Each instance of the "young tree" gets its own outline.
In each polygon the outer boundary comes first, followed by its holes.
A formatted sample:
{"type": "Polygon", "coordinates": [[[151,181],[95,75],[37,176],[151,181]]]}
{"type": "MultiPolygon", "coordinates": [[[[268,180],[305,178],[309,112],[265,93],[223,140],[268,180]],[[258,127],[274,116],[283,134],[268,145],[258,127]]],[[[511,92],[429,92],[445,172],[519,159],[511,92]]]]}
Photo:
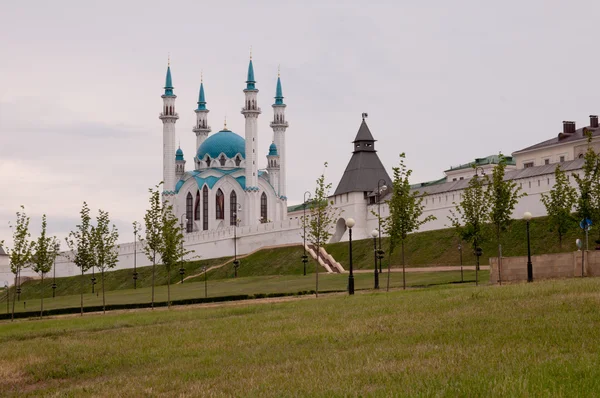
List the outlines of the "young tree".
{"type": "Polygon", "coordinates": [[[170,308],[171,304],[170,299],[170,274],[172,267],[176,265],[185,256],[192,252],[184,249],[184,237],[183,230],[178,224],[178,219],[174,213],[171,205],[163,206],[161,228],[162,243],[159,247],[158,251],[161,257],[163,264],[167,271],[168,299],[168,307],[170,308]]]}
{"type": "MultiPolygon", "coordinates": [[[[422,217],[425,206],[422,203],[425,195],[420,195],[419,191],[411,191],[409,180],[413,170],[408,169],[405,163],[405,153],[400,153],[400,159],[399,166],[393,168],[392,196],[390,200],[386,201],[389,208],[389,214],[387,218],[383,219],[383,228],[389,237],[388,259],[400,242],[402,255],[403,279],[403,288],[406,289],[405,268],[405,240],[409,234],[418,230],[420,226],[428,222],[436,219],[433,215],[429,215],[423,218],[422,217]]],[[[388,261],[388,270],[387,289],[389,292],[390,276],[390,265],[388,261]]]]}
{"type": "Polygon", "coordinates": [[[541,200],[545,207],[550,221],[554,229],[558,232],[559,245],[562,249],[562,239],[571,226],[575,225],[575,219],[572,213],[574,205],[577,199],[577,193],[575,188],[570,185],[565,173],[561,168],[560,164],[557,164],[555,171],[555,184],[549,193],[542,193],[541,200]]]}
{"type": "Polygon", "coordinates": [[[150,188],[149,191],[150,195],[149,202],[149,206],[144,217],[145,225],[145,237],[143,249],[147,257],[153,263],[152,274],[152,298],[151,307],[154,308],[155,288],[155,280],[156,258],[157,254],[160,253],[163,242],[162,231],[162,218],[163,210],[161,202],[160,191],[161,182],[154,189],[150,188]]]}
{"type": "Polygon", "coordinates": [[[12,230],[13,228],[13,249],[7,249],[7,253],[9,256],[11,271],[15,276],[15,290],[13,298],[13,303],[11,319],[14,320],[15,304],[18,292],[20,292],[20,273],[22,269],[28,267],[32,258],[32,253],[34,242],[30,241],[29,223],[30,219],[25,212],[24,206],[21,206],[21,210],[16,213],[17,217],[15,225],[9,224],[12,230]]]}
{"type": "MultiPolygon", "coordinates": [[[[489,209],[490,207],[489,198],[484,191],[484,185],[485,179],[476,175],[469,180],[468,186],[464,191],[462,195],[462,199],[459,204],[455,204],[455,210],[450,210],[450,216],[448,216],[452,226],[456,228],[458,234],[461,240],[470,243],[477,256],[479,247],[484,238],[483,229],[484,225],[489,221],[489,209]]],[[[479,264],[477,264],[476,271],[476,284],[478,281],[479,264]]]]}
{"type": "Polygon", "coordinates": [[[65,237],[67,245],[71,251],[71,259],[81,270],[82,279],[81,280],[81,314],[83,317],[83,296],[85,289],[85,282],[84,273],[94,265],[94,253],[92,245],[91,230],[91,223],[90,210],[86,202],[84,202],[80,212],[81,222],[76,227],[75,231],[71,231],[66,239],[65,237]]]}
{"type": "Polygon", "coordinates": [[[103,313],[105,313],[105,280],[104,276],[105,270],[114,268],[118,260],[118,246],[116,243],[119,236],[118,231],[115,226],[109,227],[110,223],[109,213],[100,209],[95,226],[91,226],[91,245],[94,255],[95,265],[101,272],[101,276],[103,300],[103,313]]]}
{"type": "Polygon", "coordinates": [[[576,208],[577,216],[581,219],[589,218],[595,223],[600,223],[600,184],[598,181],[600,177],[600,157],[594,150],[591,144],[592,140],[592,136],[588,131],[587,136],[588,147],[584,156],[583,175],[572,174],[579,188],[579,196],[577,200],[576,208]]]}
{"type": "MultiPolygon", "coordinates": [[[[328,200],[331,187],[331,183],[325,183],[325,174],[323,173],[316,181],[315,193],[310,204],[310,213],[307,217],[306,239],[315,248],[317,257],[316,268],[316,288],[315,290],[317,298],[319,287],[318,283],[320,251],[321,246],[327,243],[332,235],[331,230],[340,214],[339,210],[332,206],[333,202],[328,200]]],[[[323,167],[327,168],[327,162],[325,162],[323,167]]]]}
{"type": "Polygon", "coordinates": [[[58,241],[56,237],[47,236],[47,222],[45,213],[42,217],[42,229],[39,237],[35,243],[34,248],[32,267],[33,271],[41,275],[41,285],[40,294],[41,298],[40,317],[41,319],[43,316],[44,290],[44,275],[51,270],[55,260],[58,255],[58,241]]]}
{"type": "Polygon", "coordinates": [[[490,210],[489,215],[492,226],[493,225],[498,248],[498,262],[499,282],[501,285],[501,232],[506,230],[512,221],[511,217],[515,207],[521,197],[525,196],[526,193],[521,192],[521,187],[517,187],[517,183],[513,180],[505,180],[506,159],[500,152],[499,157],[499,162],[494,168],[492,172],[492,176],[488,183],[486,193],[488,202],[490,205],[490,210]]]}

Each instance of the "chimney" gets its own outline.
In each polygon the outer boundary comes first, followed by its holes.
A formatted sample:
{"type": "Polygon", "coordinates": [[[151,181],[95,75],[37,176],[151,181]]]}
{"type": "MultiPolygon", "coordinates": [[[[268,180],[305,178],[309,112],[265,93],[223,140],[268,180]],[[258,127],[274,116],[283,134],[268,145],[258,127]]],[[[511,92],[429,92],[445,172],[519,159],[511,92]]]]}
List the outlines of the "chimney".
{"type": "Polygon", "coordinates": [[[598,120],[598,115],[590,115],[590,127],[593,128],[597,128],[599,127],[598,120]]]}
{"type": "Polygon", "coordinates": [[[575,133],[576,127],[575,122],[573,121],[563,121],[563,134],[571,134],[575,133]]]}

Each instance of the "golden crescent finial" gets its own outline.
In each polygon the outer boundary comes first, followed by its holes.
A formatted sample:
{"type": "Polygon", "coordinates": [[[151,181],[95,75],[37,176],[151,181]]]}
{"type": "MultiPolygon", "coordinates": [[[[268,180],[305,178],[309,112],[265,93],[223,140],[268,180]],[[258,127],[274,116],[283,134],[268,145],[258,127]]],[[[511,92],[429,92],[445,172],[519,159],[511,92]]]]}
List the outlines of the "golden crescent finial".
{"type": "Polygon", "coordinates": [[[224,130],[227,130],[227,118],[225,115],[224,122],[224,130]]]}
{"type": "Polygon", "coordinates": [[[168,67],[170,67],[170,51],[168,54],[168,67]]]}
{"type": "Polygon", "coordinates": [[[201,83],[203,83],[203,70],[201,70],[201,83]]]}
{"type": "Polygon", "coordinates": [[[280,76],[280,65],[278,65],[278,79],[280,76]]]}
{"type": "Polygon", "coordinates": [[[250,46],[250,60],[252,60],[252,46],[250,46]]]}

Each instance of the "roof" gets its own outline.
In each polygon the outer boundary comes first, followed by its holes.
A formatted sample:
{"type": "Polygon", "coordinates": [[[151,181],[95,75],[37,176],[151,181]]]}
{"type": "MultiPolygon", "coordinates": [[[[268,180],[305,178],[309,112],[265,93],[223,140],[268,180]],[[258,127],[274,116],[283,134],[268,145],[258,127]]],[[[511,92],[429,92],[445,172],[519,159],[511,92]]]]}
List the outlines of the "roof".
{"type": "MultiPolygon", "coordinates": [[[[580,169],[583,165],[585,159],[576,159],[572,161],[537,166],[521,169],[511,170],[507,170],[505,174],[505,180],[515,180],[534,177],[543,175],[554,174],[557,165],[560,164],[562,171],[574,171],[580,169]]],[[[426,193],[431,195],[465,189],[469,183],[469,179],[462,179],[464,180],[450,181],[443,183],[423,183],[427,185],[422,186],[419,184],[412,185],[411,187],[417,190],[421,193],[426,193]]]]}
{"type": "Polygon", "coordinates": [[[268,156],[278,156],[278,153],[276,144],[273,142],[270,146],[268,156]]]}
{"type": "MultiPolygon", "coordinates": [[[[205,183],[209,189],[213,188],[217,181],[226,176],[239,171],[244,171],[243,168],[226,169],[214,168],[209,169],[189,171],[185,173],[185,179],[181,179],[176,183],[175,192],[178,193],[181,188],[189,178],[194,178],[198,184],[198,189],[202,189],[205,183]]],[[[233,177],[238,183],[242,189],[245,189],[245,176],[233,177]]]]}
{"type": "Polygon", "coordinates": [[[355,149],[338,186],[334,194],[335,195],[351,192],[370,192],[376,189],[378,180],[383,179],[388,186],[392,186],[390,177],[381,162],[372,144],[375,140],[374,139],[364,119],[363,119],[357,135],[353,143],[362,142],[366,142],[372,145],[368,147],[360,144],[354,144],[355,149]]]}
{"type": "Polygon", "coordinates": [[[184,159],[184,155],[182,150],[180,149],[182,148],[178,148],[176,152],[176,157],[175,155],[176,161],[183,161],[184,159]]]}
{"type": "Polygon", "coordinates": [[[199,98],[198,103],[197,101],[198,106],[197,110],[206,110],[206,103],[204,90],[203,83],[201,83],[199,94],[199,98]]]}
{"type": "Polygon", "coordinates": [[[252,59],[250,59],[250,60],[248,68],[247,82],[246,80],[247,85],[246,89],[249,90],[255,90],[255,84],[256,82],[254,78],[254,73],[252,59]]]}
{"type": "Polygon", "coordinates": [[[285,104],[283,102],[284,97],[283,97],[281,84],[280,77],[278,77],[277,81],[276,92],[275,101],[275,105],[281,105],[285,104]]]}
{"type": "Polygon", "coordinates": [[[547,147],[560,144],[574,142],[587,139],[586,135],[585,135],[587,131],[591,131],[593,137],[597,137],[600,136],[600,128],[597,128],[588,126],[575,130],[575,133],[569,134],[559,133],[556,137],[525,148],[517,151],[513,152],[513,154],[547,147]]]}
{"type": "Polygon", "coordinates": [[[171,75],[170,66],[168,66],[166,77],[166,81],[164,89],[165,89],[165,91],[164,95],[167,96],[173,96],[173,88],[171,75]]]}
{"type": "Polygon", "coordinates": [[[198,159],[204,159],[208,155],[212,158],[218,158],[222,152],[228,158],[234,158],[238,153],[245,159],[245,139],[230,130],[222,130],[210,136],[202,143],[198,149],[197,156],[198,159]]]}
{"type": "MultiPolygon", "coordinates": [[[[451,167],[447,170],[445,172],[458,170],[463,169],[473,168],[475,166],[479,166],[491,164],[499,164],[500,160],[500,155],[491,155],[483,158],[477,158],[472,162],[451,167]]],[[[516,161],[514,160],[512,156],[503,155],[507,165],[516,165],[516,161]]]]}

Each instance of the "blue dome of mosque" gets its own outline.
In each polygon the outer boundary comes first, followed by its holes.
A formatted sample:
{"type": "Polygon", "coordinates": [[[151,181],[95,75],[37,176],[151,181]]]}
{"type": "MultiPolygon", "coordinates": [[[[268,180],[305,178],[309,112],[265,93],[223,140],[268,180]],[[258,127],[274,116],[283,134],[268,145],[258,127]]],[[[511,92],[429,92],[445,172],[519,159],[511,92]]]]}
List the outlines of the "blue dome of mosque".
{"type": "Polygon", "coordinates": [[[183,161],[184,159],[184,155],[182,150],[180,149],[182,148],[178,148],[176,152],[176,161],[183,161]]]}
{"type": "Polygon", "coordinates": [[[269,153],[268,156],[278,156],[277,148],[275,143],[274,142],[270,145],[269,149],[269,153]]]}
{"type": "Polygon", "coordinates": [[[238,153],[245,159],[245,139],[229,130],[222,130],[207,138],[200,146],[197,153],[197,159],[204,159],[208,155],[212,158],[217,158],[222,153],[229,158],[234,158],[238,153]]]}

